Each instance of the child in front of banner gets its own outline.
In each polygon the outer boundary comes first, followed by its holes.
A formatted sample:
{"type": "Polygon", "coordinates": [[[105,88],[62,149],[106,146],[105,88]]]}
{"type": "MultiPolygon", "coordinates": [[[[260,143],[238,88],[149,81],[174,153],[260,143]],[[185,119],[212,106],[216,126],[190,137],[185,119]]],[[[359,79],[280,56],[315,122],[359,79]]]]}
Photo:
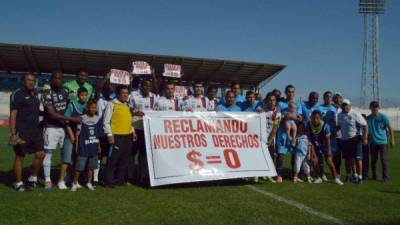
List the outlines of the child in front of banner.
{"type": "Polygon", "coordinates": [[[86,187],[91,191],[95,190],[92,184],[93,170],[98,169],[98,154],[101,150],[99,140],[100,133],[100,129],[102,129],[102,121],[98,115],[96,115],[97,109],[97,103],[94,101],[90,101],[87,105],[87,109],[86,114],[82,116],[82,123],[77,126],[75,150],[77,157],[76,165],[74,173],[73,182],[72,186],[71,191],[75,192],[79,187],[78,183],[81,172],[87,171],[87,182],[86,187]]]}
{"type": "Polygon", "coordinates": [[[294,167],[293,169],[294,173],[293,182],[295,183],[300,182],[304,182],[298,177],[301,167],[307,178],[307,182],[312,183],[312,179],[310,175],[310,167],[308,163],[309,160],[311,159],[312,147],[311,143],[309,141],[305,131],[305,125],[302,123],[298,123],[297,127],[298,133],[297,131],[296,144],[294,150],[294,167]]]}

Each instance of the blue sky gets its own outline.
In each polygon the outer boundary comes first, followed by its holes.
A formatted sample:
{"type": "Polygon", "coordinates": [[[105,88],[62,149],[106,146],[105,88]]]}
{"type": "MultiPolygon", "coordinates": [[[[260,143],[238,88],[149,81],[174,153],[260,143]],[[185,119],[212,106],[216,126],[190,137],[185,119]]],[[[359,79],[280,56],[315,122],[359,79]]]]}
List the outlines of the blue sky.
{"type": "MultiPolygon", "coordinates": [[[[265,87],[265,89],[283,88],[287,83],[296,84],[299,95],[306,95],[310,90],[322,91],[327,90],[340,91],[349,96],[355,97],[359,95],[363,40],[362,17],[358,12],[358,0],[259,0],[237,1],[215,1],[207,0],[195,1],[181,0],[135,1],[131,0],[111,1],[2,1],[0,5],[2,12],[0,23],[0,42],[31,44],[121,51],[240,60],[270,63],[287,64],[287,68],[265,87]]],[[[381,17],[380,63],[382,97],[397,97],[397,87],[400,81],[398,66],[400,62],[400,0],[388,0],[386,14],[381,17]]]]}

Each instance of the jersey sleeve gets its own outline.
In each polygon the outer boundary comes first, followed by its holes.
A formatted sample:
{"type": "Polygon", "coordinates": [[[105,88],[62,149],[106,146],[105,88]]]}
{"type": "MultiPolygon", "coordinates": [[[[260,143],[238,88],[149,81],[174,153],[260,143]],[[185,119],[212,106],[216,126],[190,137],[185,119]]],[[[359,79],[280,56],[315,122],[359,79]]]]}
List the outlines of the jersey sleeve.
{"type": "Polygon", "coordinates": [[[303,107],[302,109],[303,105],[302,102],[298,101],[300,102],[297,102],[296,106],[297,110],[296,108],[297,112],[297,114],[302,115],[303,115],[303,107]]]}
{"type": "Polygon", "coordinates": [[[273,124],[277,126],[279,126],[280,122],[281,122],[282,116],[281,112],[277,112],[275,116],[275,119],[273,120],[273,124]]]}
{"type": "Polygon", "coordinates": [[[20,101],[19,92],[14,92],[10,97],[10,111],[13,110],[18,110],[18,109],[20,105],[20,101]]]}
{"type": "Polygon", "coordinates": [[[156,101],[154,103],[153,110],[156,111],[161,111],[160,106],[161,99],[159,99],[155,100],[157,99],[153,100],[156,101]]]}
{"type": "Polygon", "coordinates": [[[134,111],[137,111],[136,108],[135,98],[133,94],[131,92],[130,98],[129,96],[128,104],[130,108],[134,111]]]}
{"type": "Polygon", "coordinates": [[[70,117],[72,116],[73,112],[73,107],[71,102],[70,104],[68,104],[67,108],[64,114],[65,116],[70,117]]]}
{"type": "Polygon", "coordinates": [[[383,119],[385,124],[385,128],[386,128],[390,127],[390,122],[388,116],[384,115],[383,114],[383,119]]]}
{"type": "Polygon", "coordinates": [[[362,113],[358,113],[356,114],[356,118],[355,118],[357,123],[362,126],[366,126],[367,125],[366,121],[361,114],[362,113]]]}
{"type": "Polygon", "coordinates": [[[51,93],[49,92],[45,92],[43,95],[41,100],[44,107],[47,107],[53,105],[51,93]]]}
{"type": "Polygon", "coordinates": [[[331,135],[331,131],[330,126],[329,124],[326,124],[324,128],[324,132],[325,136],[330,136],[331,135]]]}

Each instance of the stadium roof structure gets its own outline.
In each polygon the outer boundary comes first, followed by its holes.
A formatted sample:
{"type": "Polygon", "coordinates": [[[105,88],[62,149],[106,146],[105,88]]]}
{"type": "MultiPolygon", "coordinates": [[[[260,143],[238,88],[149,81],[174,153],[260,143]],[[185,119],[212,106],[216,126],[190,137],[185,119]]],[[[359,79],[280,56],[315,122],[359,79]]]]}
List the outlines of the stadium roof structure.
{"type": "Polygon", "coordinates": [[[211,82],[223,85],[228,85],[235,80],[246,87],[255,87],[263,85],[274,77],[285,68],[285,65],[226,60],[184,57],[134,53],[111,51],[56,47],[29,45],[0,43],[0,71],[11,73],[18,72],[31,72],[39,74],[48,74],[55,70],[60,70],[67,74],[74,74],[82,69],[94,76],[104,76],[111,68],[127,70],[131,67],[133,61],[145,61],[156,68],[157,74],[162,74],[164,64],[178,64],[182,65],[183,75],[181,80],[188,82],[196,81],[211,82]]]}

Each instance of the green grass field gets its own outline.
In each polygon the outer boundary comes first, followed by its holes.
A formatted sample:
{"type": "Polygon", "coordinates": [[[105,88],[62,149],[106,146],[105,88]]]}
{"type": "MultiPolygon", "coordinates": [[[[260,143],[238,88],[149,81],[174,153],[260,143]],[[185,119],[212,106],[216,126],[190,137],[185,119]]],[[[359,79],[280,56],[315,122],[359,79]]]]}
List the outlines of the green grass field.
{"type": "MultiPolygon", "coordinates": [[[[390,173],[391,179],[387,184],[380,181],[368,181],[360,185],[347,183],[343,186],[337,186],[330,182],[321,184],[294,184],[288,180],[281,184],[273,184],[265,182],[254,184],[241,181],[232,181],[175,186],[152,189],[146,189],[138,186],[107,189],[99,187],[93,193],[83,189],[76,192],[55,190],[47,193],[42,187],[31,192],[21,193],[15,192],[11,185],[13,179],[12,168],[14,155],[12,151],[6,144],[8,136],[8,129],[0,126],[0,224],[152,224],[302,224],[335,224],[331,221],[311,214],[306,210],[297,208],[293,206],[257,192],[248,186],[254,187],[258,190],[263,190],[307,206],[317,212],[326,214],[337,219],[346,224],[400,224],[400,146],[390,150],[390,173]]],[[[26,167],[31,163],[31,156],[25,159],[26,167]]],[[[53,157],[53,163],[58,165],[58,157],[53,157]]],[[[396,133],[397,140],[400,140],[400,133],[396,133]]]]}

